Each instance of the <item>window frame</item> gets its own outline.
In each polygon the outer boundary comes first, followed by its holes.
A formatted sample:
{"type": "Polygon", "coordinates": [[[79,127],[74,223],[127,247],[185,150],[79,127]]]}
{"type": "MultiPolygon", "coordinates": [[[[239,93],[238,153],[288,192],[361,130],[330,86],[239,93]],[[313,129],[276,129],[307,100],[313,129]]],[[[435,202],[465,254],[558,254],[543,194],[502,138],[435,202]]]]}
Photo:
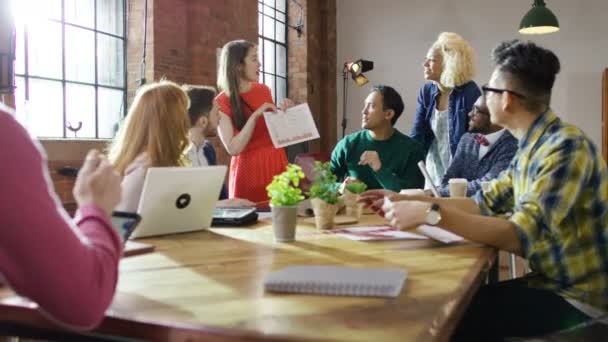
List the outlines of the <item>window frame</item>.
{"type": "MultiPolygon", "coordinates": [[[[98,21],[98,0],[93,0],[93,28],[73,23],[66,22],[65,0],[61,0],[61,19],[45,18],[43,20],[61,25],[61,78],[32,75],[29,72],[29,58],[28,25],[21,23],[23,32],[23,46],[15,46],[15,48],[21,50],[21,54],[17,52],[14,54],[18,57],[23,58],[23,74],[18,74],[15,69],[14,77],[15,83],[19,77],[23,79],[25,100],[29,102],[30,92],[30,80],[37,80],[55,82],[60,82],[62,87],[62,136],[41,136],[42,139],[65,139],[74,137],[68,137],[67,104],[67,86],[71,84],[76,85],[93,86],[95,95],[94,122],[94,137],[78,137],[75,139],[112,139],[99,137],[99,88],[117,90],[123,92],[120,117],[125,118],[127,110],[128,82],[127,61],[128,43],[127,39],[128,31],[127,13],[128,7],[127,0],[120,0],[122,4],[122,36],[112,33],[99,30],[98,21]],[[70,80],[66,79],[66,26],[92,32],[94,36],[94,83],[89,82],[70,80]],[[98,55],[99,51],[98,44],[100,38],[105,36],[113,38],[122,41],[123,56],[122,61],[123,74],[122,77],[122,87],[103,84],[99,84],[98,55]]],[[[15,25],[20,24],[15,21],[15,25]]]]}
{"type": "MultiPolygon", "coordinates": [[[[262,50],[262,58],[260,62],[262,65],[259,82],[265,84],[266,79],[266,75],[274,77],[274,87],[270,91],[274,90],[273,101],[277,103],[279,91],[277,87],[278,82],[277,81],[279,77],[285,81],[285,98],[288,98],[289,85],[288,78],[289,65],[288,64],[289,57],[288,52],[288,0],[275,0],[274,6],[269,5],[264,2],[264,0],[258,0],[258,16],[262,18],[262,25],[258,29],[258,56],[262,50]],[[264,42],[269,41],[273,45],[274,55],[274,70],[270,71],[265,69],[264,64],[265,64],[264,57],[265,59],[264,42]],[[277,45],[282,46],[285,50],[285,59],[284,63],[285,67],[285,76],[281,76],[277,71],[278,61],[277,45]],[[263,17],[269,17],[273,22],[274,26],[275,38],[269,38],[264,35],[263,17]],[[276,39],[277,25],[284,25],[284,42],[281,42],[276,39]],[[285,1],[285,11],[278,10],[276,4],[277,1],[285,1]],[[264,7],[271,9],[274,13],[274,17],[264,13],[264,7]],[[284,15],[285,21],[282,21],[277,18],[277,13],[284,15]]],[[[258,18],[258,23],[260,22],[258,18]]]]}

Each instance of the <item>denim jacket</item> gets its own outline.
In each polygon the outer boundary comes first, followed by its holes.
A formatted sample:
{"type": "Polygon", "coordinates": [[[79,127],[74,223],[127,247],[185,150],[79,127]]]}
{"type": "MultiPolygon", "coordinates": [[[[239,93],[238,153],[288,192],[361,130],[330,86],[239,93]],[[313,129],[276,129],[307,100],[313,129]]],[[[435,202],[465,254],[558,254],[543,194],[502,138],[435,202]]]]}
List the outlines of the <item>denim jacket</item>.
{"type": "MultiPolygon", "coordinates": [[[[452,156],[454,156],[459,141],[462,135],[468,131],[468,114],[471,110],[474,103],[481,94],[477,85],[474,81],[470,81],[462,85],[455,87],[449,97],[448,109],[449,111],[449,127],[450,149],[452,156]]],[[[435,136],[431,128],[430,121],[436,105],[437,97],[440,95],[438,86],[433,82],[426,82],[421,89],[418,97],[415,117],[413,127],[410,136],[421,144],[424,148],[425,153],[427,153],[435,136]]]]}

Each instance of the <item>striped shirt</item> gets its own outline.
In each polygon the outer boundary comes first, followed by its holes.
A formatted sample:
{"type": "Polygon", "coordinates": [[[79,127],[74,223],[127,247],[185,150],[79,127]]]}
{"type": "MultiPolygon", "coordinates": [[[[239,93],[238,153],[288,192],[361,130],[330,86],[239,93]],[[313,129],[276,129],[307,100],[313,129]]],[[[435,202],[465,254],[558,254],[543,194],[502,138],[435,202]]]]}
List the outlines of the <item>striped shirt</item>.
{"type": "Polygon", "coordinates": [[[553,290],[567,298],[574,299],[604,310],[608,308],[608,175],[605,161],[599,154],[595,145],[577,128],[563,122],[550,111],[538,118],[519,142],[519,149],[508,169],[501,173],[498,178],[491,182],[489,191],[476,193],[475,199],[484,215],[502,215],[512,213],[509,219],[514,224],[524,255],[528,260],[533,273],[529,277],[530,286],[553,290]]]}

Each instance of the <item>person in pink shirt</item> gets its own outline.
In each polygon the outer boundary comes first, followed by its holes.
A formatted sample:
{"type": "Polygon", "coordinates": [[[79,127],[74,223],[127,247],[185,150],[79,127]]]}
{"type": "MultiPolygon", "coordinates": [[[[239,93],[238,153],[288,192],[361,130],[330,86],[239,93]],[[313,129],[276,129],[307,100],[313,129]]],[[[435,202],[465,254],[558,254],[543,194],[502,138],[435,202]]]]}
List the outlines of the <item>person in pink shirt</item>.
{"type": "Polygon", "coordinates": [[[118,265],[122,252],[122,237],[111,224],[110,217],[113,208],[121,198],[120,177],[105,158],[95,150],[89,152],[77,178],[73,193],[79,209],[74,220],[68,216],[54,192],[47,166],[46,156],[40,145],[31,139],[27,132],[13,117],[10,109],[0,104],[0,186],[2,193],[0,200],[0,282],[10,287],[21,296],[27,297],[38,304],[40,310],[53,321],[73,329],[92,329],[100,323],[114,295],[118,274],[118,265]]]}

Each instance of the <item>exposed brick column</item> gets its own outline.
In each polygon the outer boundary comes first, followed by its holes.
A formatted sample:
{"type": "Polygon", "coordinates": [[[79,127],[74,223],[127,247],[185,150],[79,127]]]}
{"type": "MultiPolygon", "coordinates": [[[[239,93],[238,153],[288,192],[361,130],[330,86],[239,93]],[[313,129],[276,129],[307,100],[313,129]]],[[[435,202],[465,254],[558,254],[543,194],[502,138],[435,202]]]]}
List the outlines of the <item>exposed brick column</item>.
{"type": "MultiPolygon", "coordinates": [[[[305,19],[304,34],[298,39],[296,30],[289,29],[288,41],[289,46],[288,59],[289,77],[288,75],[289,97],[297,102],[308,102],[316,122],[321,138],[310,143],[311,152],[330,152],[336,142],[336,125],[337,121],[336,110],[336,53],[337,49],[336,36],[336,0],[300,0],[305,12],[305,19]]],[[[299,7],[289,0],[289,24],[296,25],[299,14],[299,7]]]]}
{"type": "MultiPolygon", "coordinates": [[[[141,65],[144,35],[143,33],[144,27],[144,0],[128,0],[128,7],[127,38],[127,63],[128,103],[130,104],[135,95],[135,92],[139,86],[139,81],[141,77],[141,65]]],[[[154,0],[148,0],[148,26],[147,24],[146,62],[145,77],[147,81],[152,81],[154,78],[153,68],[154,64],[154,55],[153,51],[154,43],[154,28],[153,24],[154,10],[154,0]]]]}

